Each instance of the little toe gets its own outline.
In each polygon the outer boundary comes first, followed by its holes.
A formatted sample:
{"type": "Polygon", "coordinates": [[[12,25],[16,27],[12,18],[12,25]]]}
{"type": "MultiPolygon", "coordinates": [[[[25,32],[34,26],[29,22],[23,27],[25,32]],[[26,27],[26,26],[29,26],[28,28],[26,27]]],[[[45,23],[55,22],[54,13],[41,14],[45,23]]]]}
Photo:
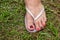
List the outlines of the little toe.
{"type": "Polygon", "coordinates": [[[46,14],[44,11],[43,20],[46,22],[47,21],[46,14]]]}
{"type": "Polygon", "coordinates": [[[42,22],[41,22],[44,28],[46,25],[46,23],[43,17],[42,18],[42,22]]]}

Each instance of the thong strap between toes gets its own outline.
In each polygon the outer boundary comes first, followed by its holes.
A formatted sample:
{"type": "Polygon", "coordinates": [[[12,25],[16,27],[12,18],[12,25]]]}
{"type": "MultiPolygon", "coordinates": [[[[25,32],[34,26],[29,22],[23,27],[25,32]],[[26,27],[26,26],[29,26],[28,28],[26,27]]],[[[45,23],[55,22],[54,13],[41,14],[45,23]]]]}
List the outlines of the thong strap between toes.
{"type": "Polygon", "coordinates": [[[35,20],[36,20],[41,16],[44,11],[44,7],[42,7],[41,11],[39,13],[35,18],[33,14],[31,11],[32,10],[30,10],[26,7],[27,12],[29,12],[29,13],[34,19],[35,20]]]}

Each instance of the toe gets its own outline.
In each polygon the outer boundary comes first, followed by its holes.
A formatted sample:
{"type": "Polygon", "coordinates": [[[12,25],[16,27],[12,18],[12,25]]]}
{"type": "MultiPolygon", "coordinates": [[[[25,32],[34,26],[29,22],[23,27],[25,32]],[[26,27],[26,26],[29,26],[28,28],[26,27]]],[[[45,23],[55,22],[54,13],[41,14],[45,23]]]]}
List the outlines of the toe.
{"type": "Polygon", "coordinates": [[[44,18],[42,16],[42,22],[41,22],[44,28],[46,25],[44,18]]]}
{"type": "Polygon", "coordinates": [[[30,14],[26,13],[26,17],[25,15],[26,21],[26,27],[29,31],[33,31],[35,28],[33,23],[33,19],[30,14]]]}
{"type": "Polygon", "coordinates": [[[36,30],[39,31],[40,29],[38,22],[39,21],[35,22],[36,30]]]}
{"type": "Polygon", "coordinates": [[[33,31],[35,27],[33,27],[35,26],[31,23],[28,24],[28,29],[32,31],[33,31]]]}
{"type": "Polygon", "coordinates": [[[46,23],[47,20],[45,12],[44,13],[43,18],[46,23]]]}
{"type": "Polygon", "coordinates": [[[40,19],[39,24],[40,28],[43,29],[43,26],[40,19]]]}

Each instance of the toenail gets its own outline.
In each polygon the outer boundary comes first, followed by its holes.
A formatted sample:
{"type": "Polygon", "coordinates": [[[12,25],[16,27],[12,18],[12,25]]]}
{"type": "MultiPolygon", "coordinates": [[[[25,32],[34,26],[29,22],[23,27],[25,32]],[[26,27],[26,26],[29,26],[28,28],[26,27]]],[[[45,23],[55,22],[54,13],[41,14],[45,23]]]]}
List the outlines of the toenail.
{"type": "Polygon", "coordinates": [[[41,28],[36,28],[37,31],[41,30],[39,29],[41,28]]]}
{"type": "Polygon", "coordinates": [[[47,25],[45,24],[41,24],[45,27],[47,25]]]}
{"type": "Polygon", "coordinates": [[[30,27],[31,28],[33,28],[32,24],[30,27]]]}
{"type": "Polygon", "coordinates": [[[29,30],[33,31],[34,30],[34,26],[31,25],[29,28],[29,30]]]}

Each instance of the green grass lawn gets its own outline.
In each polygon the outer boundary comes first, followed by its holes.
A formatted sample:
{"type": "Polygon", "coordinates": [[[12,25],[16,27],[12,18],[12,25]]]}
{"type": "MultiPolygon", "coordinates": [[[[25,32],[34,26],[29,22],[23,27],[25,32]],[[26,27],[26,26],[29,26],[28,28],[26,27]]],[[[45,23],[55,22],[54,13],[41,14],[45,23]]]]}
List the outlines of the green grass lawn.
{"type": "Polygon", "coordinates": [[[60,40],[60,0],[42,0],[43,5],[44,5],[47,16],[47,24],[45,29],[39,32],[33,33],[26,32],[28,31],[25,29],[24,20],[24,16],[26,11],[25,8],[24,1],[22,0],[0,0],[0,40],[60,40]]]}

